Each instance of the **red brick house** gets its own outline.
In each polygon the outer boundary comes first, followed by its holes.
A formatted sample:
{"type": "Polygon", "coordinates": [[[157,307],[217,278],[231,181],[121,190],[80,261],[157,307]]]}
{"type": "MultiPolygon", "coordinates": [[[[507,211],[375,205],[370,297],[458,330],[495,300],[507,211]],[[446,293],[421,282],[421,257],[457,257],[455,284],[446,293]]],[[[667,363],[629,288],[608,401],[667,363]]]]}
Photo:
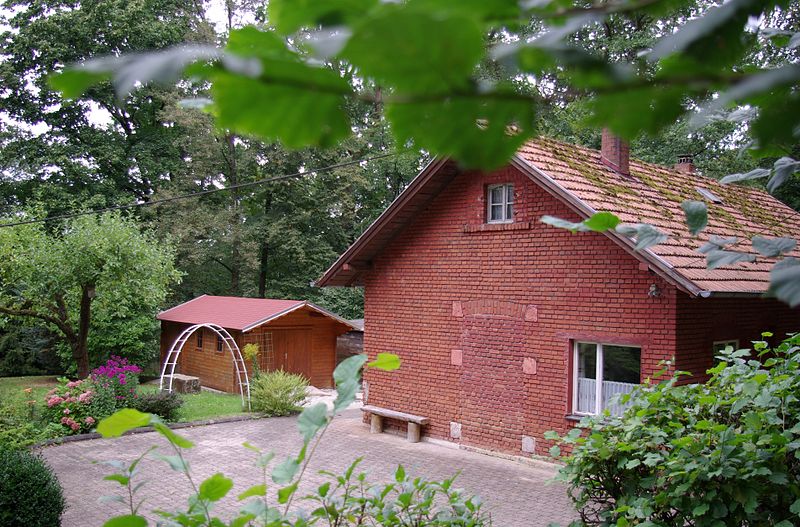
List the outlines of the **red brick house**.
{"type": "MultiPolygon", "coordinates": [[[[355,328],[350,323],[334,314],[307,301],[232,297],[203,295],[162,312],[157,317],[161,322],[160,356],[162,365],[169,350],[179,335],[186,329],[196,324],[213,323],[227,330],[241,350],[250,342],[259,346],[259,366],[262,371],[282,370],[303,375],[309,379],[311,385],[321,388],[333,387],[332,373],[335,367],[337,337],[355,328]]],[[[187,339],[178,359],[176,373],[199,377],[202,385],[227,392],[238,393],[234,362],[221,337],[209,328],[200,328],[187,339]]]]}
{"type": "Polygon", "coordinates": [[[696,174],[689,159],[671,168],[630,160],[626,144],[605,133],[602,152],[544,139],[526,143],[506,167],[492,172],[464,171],[446,159],[435,159],[317,282],[321,286],[365,286],[365,351],[372,357],[379,351],[399,354],[404,364],[398,372],[366,371],[368,404],[431,418],[423,433],[431,437],[512,453],[545,453],[550,446],[542,437],[547,430],[566,431],[579,416],[603,410],[612,394],[626,391],[661,368],[662,361],[674,359],[672,368],[691,372],[697,381],[713,363],[714,350],[729,344],[745,346],[767,329],[777,338],[800,329],[800,312],[766,297],[771,262],[768,258],[707,271],[704,256],[695,251],[712,235],[740,237],[733,249],[753,252],[748,239],[754,234],[800,236],[800,215],[761,190],[725,185],[696,174]],[[550,215],[578,222],[598,211],[611,211],[628,223],[646,222],[676,236],[665,243],[637,253],[631,240],[615,232],[575,234],[543,224],[540,217],[550,215]],[[705,201],[709,209],[709,227],[695,239],[687,236],[681,202],[687,199],[705,201]]]}

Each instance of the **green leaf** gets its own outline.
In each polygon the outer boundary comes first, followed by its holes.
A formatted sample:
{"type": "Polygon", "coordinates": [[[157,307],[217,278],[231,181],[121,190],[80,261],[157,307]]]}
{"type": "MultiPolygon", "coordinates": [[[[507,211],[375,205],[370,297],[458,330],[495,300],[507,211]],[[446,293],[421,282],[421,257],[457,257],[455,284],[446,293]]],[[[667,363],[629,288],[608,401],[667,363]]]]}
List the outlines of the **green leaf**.
{"type": "Polygon", "coordinates": [[[551,457],[558,458],[561,454],[561,450],[559,446],[555,445],[549,449],[549,453],[551,457]]]}
{"type": "Polygon", "coordinates": [[[753,262],[757,259],[753,254],[735,251],[717,250],[712,250],[706,253],[707,267],[710,271],[722,266],[733,265],[742,262],[753,262]]]}
{"type": "Polygon", "coordinates": [[[800,516],[800,499],[796,499],[790,507],[790,512],[798,516],[800,516]]]}
{"type": "Polygon", "coordinates": [[[797,244],[796,240],[784,237],[774,238],[769,238],[757,235],[751,239],[753,248],[765,257],[776,257],[794,250],[797,244]]]}
{"type": "Polygon", "coordinates": [[[303,439],[306,443],[311,440],[322,427],[328,422],[327,415],[327,407],[325,403],[320,402],[303,410],[299,416],[297,421],[297,425],[303,439]]]}
{"type": "Polygon", "coordinates": [[[619,217],[609,212],[598,212],[582,222],[584,226],[593,231],[598,232],[603,232],[615,229],[620,223],[619,217]]]}
{"type": "Polygon", "coordinates": [[[265,484],[261,484],[252,486],[237,496],[237,500],[241,501],[249,497],[256,496],[265,496],[267,492],[267,488],[265,484]]]}
{"type": "Polygon", "coordinates": [[[147,426],[151,421],[151,415],[143,413],[133,409],[123,409],[118,411],[106,418],[101,420],[97,427],[97,432],[104,437],[117,437],[130,430],[141,427],[147,426]]]}
{"type": "Polygon", "coordinates": [[[274,482],[278,484],[285,484],[290,482],[296,474],[299,468],[299,463],[293,458],[288,458],[276,466],[273,470],[271,475],[274,482]]]}
{"type": "Polygon", "coordinates": [[[483,30],[474,18],[454,14],[446,17],[407,5],[393,5],[385,4],[379,9],[373,10],[370,16],[362,17],[359,22],[352,25],[352,34],[341,55],[359,69],[363,75],[375,79],[379,84],[394,87],[398,92],[412,94],[444,93],[455,88],[462,89],[468,86],[470,76],[484,54],[483,30]]]}
{"type": "Polygon", "coordinates": [[[453,95],[441,100],[419,101],[387,102],[386,113],[392,124],[393,132],[399,143],[413,141],[416,146],[443,157],[453,157],[469,168],[491,169],[503,166],[527,139],[533,135],[535,115],[535,106],[510,90],[465,95],[453,95]]]}
{"type": "Polygon", "coordinates": [[[631,238],[636,238],[635,251],[641,251],[658,244],[662,243],[668,239],[668,235],[660,231],[654,227],[648,224],[621,224],[616,227],[617,232],[631,238]]]}
{"type": "Polygon", "coordinates": [[[360,377],[360,371],[363,365],[367,362],[368,358],[367,354],[360,354],[349,357],[341,362],[334,370],[333,375],[336,384],[351,380],[357,381],[360,377]]]}
{"type": "Polygon", "coordinates": [[[725,176],[720,181],[721,184],[727,184],[734,183],[767,177],[771,172],[770,170],[762,168],[757,168],[745,173],[738,173],[725,176]]]}
{"type": "Polygon", "coordinates": [[[189,467],[187,462],[179,456],[175,455],[163,455],[158,453],[154,453],[153,456],[154,457],[169,464],[172,469],[176,471],[185,473],[188,472],[189,467]]]}
{"type": "Polygon", "coordinates": [[[681,206],[684,211],[687,225],[691,234],[695,236],[707,227],[708,215],[706,204],[700,201],[695,201],[687,200],[682,202],[681,206]]]}
{"type": "Polygon", "coordinates": [[[50,76],[48,80],[50,86],[55,90],[61,93],[64,98],[75,99],[81,96],[87,90],[91,87],[111,78],[110,73],[104,72],[94,72],[83,69],[72,67],[50,76]]]}
{"type": "Polygon", "coordinates": [[[693,516],[698,517],[704,515],[709,509],[710,508],[708,503],[703,502],[693,508],[692,513],[693,516]]]}
{"type": "Polygon", "coordinates": [[[738,237],[725,237],[725,238],[714,235],[711,235],[707,243],[702,246],[698,249],[698,252],[705,254],[713,250],[717,250],[722,249],[727,245],[734,244],[738,242],[738,237]]]}
{"type": "Polygon", "coordinates": [[[395,473],[395,479],[398,483],[402,483],[406,478],[406,474],[404,469],[402,465],[398,465],[398,466],[395,473]]]}
{"type": "Polygon", "coordinates": [[[212,92],[216,110],[218,124],[244,134],[250,134],[266,140],[279,140],[288,147],[297,148],[308,146],[330,147],[350,134],[350,123],[343,107],[343,95],[349,91],[349,87],[331,71],[302,65],[292,65],[289,73],[284,63],[280,68],[276,65],[268,78],[255,79],[223,72],[216,73],[213,77],[212,92]],[[338,89],[331,86],[333,80],[341,81],[338,89]]]}
{"type": "Polygon", "coordinates": [[[168,427],[162,423],[154,423],[153,426],[158,432],[174,445],[180,448],[188,449],[193,447],[195,445],[191,441],[173,431],[168,427]]]}
{"type": "Polygon", "coordinates": [[[774,266],[770,273],[770,285],[769,292],[792,307],[800,306],[800,261],[793,258],[788,258],[783,260],[774,266]]]}
{"type": "Polygon", "coordinates": [[[232,480],[226,477],[221,473],[216,473],[202,482],[199,488],[199,498],[213,502],[218,501],[224,497],[230,491],[234,484],[232,480]]]}
{"type": "Polygon", "coordinates": [[[393,371],[399,369],[401,364],[400,358],[396,354],[386,353],[378,353],[375,361],[368,362],[366,366],[386,371],[393,371]]]}
{"type": "Polygon", "coordinates": [[[141,516],[135,515],[124,515],[122,516],[117,516],[110,519],[103,524],[104,527],[147,527],[147,520],[141,516]]]}
{"type": "Polygon", "coordinates": [[[364,16],[369,9],[378,4],[377,0],[270,0],[268,4],[269,22],[281,33],[290,34],[304,27],[329,26],[341,25],[364,16]]]}
{"type": "Polygon", "coordinates": [[[281,504],[285,504],[289,499],[296,491],[298,486],[297,481],[291,485],[279,489],[278,494],[278,502],[281,504]]]}
{"type": "Polygon", "coordinates": [[[110,481],[115,481],[119,483],[123,486],[125,486],[130,482],[130,478],[122,474],[110,474],[102,479],[110,481]]]}
{"type": "Polygon", "coordinates": [[[767,188],[768,192],[773,193],[786,182],[786,180],[799,170],[800,170],[800,162],[788,157],[782,157],[774,163],[772,176],[767,183],[767,188]]]}
{"type": "Polygon", "coordinates": [[[591,230],[582,222],[575,223],[559,218],[547,215],[541,217],[541,222],[554,227],[569,230],[573,232],[587,232],[591,230]]]}

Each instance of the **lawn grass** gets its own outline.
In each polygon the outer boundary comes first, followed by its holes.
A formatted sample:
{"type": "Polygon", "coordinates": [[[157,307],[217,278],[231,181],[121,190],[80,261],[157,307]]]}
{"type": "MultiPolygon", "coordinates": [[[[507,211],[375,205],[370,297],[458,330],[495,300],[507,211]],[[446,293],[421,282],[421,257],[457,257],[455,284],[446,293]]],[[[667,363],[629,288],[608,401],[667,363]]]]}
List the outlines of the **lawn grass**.
{"type": "Polygon", "coordinates": [[[29,399],[34,399],[39,402],[43,402],[46,393],[57,385],[57,376],[50,375],[48,376],[1,377],[0,378],[0,399],[22,398],[29,399]],[[29,388],[32,390],[29,394],[24,391],[29,388]]]}
{"type": "MultiPolygon", "coordinates": [[[[198,394],[180,394],[184,402],[178,412],[178,421],[182,422],[204,420],[225,416],[243,415],[247,413],[242,410],[241,396],[233,394],[220,393],[203,390],[198,394]]],[[[140,392],[153,392],[158,391],[158,387],[154,385],[144,385],[140,387],[140,392]]]]}

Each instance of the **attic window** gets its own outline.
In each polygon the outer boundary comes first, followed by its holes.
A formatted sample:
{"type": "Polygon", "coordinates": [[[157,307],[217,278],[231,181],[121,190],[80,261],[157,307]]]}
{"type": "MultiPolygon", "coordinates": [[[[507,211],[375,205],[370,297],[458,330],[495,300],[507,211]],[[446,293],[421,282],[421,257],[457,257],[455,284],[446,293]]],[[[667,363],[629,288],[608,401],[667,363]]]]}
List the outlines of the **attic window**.
{"type": "Polygon", "coordinates": [[[499,184],[487,186],[487,223],[509,223],[513,222],[513,214],[514,184],[499,184]]]}
{"type": "Polygon", "coordinates": [[[722,204],[723,200],[715,194],[707,189],[700,187],[696,187],[696,191],[702,196],[713,203],[718,204],[722,204]]]}

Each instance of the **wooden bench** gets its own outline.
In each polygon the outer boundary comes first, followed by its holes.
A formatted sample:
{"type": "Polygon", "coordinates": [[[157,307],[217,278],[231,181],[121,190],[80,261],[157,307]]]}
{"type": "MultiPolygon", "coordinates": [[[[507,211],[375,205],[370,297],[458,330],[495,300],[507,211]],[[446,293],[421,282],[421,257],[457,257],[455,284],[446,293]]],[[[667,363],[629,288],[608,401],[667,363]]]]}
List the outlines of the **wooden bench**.
{"type": "Polygon", "coordinates": [[[425,425],[429,423],[429,418],[401,412],[368,405],[362,408],[363,412],[370,414],[370,433],[383,433],[383,417],[404,421],[408,423],[407,438],[409,442],[415,443],[420,441],[421,431],[421,426],[425,425]]]}

